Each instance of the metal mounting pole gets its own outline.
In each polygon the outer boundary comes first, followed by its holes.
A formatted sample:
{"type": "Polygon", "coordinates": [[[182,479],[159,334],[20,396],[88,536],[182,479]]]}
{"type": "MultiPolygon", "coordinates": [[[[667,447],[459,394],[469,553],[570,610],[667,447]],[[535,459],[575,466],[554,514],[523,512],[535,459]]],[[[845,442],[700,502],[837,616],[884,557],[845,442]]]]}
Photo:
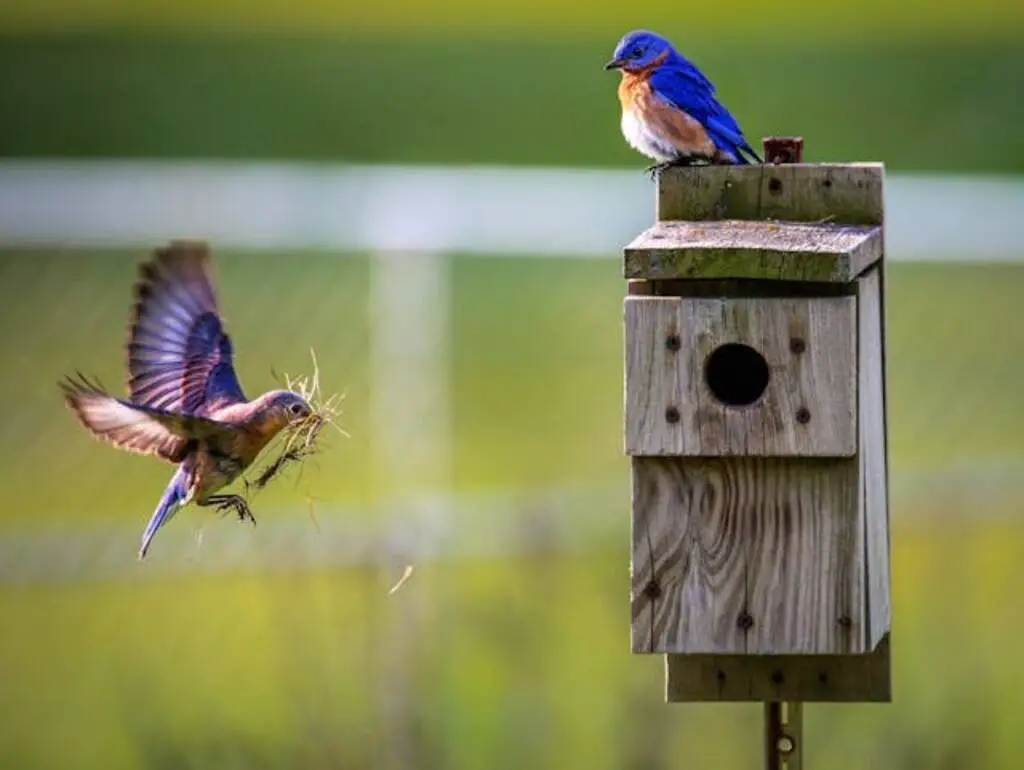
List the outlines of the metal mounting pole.
{"type": "Polygon", "coordinates": [[[802,770],[803,739],[802,726],[802,704],[797,702],[769,702],[764,704],[764,750],[766,770],[802,770]]]}

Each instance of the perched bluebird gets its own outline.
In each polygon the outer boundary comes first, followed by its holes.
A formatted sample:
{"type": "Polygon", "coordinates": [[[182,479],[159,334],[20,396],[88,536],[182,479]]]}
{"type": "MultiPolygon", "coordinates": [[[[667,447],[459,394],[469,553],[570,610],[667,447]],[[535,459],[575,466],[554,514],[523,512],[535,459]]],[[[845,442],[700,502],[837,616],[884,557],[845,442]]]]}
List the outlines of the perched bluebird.
{"type": "Polygon", "coordinates": [[[127,344],[128,398],[115,398],[80,374],[61,383],[66,402],[83,425],[97,437],[127,451],[156,456],[178,465],[144,532],[138,556],[143,560],[157,531],[188,503],[235,511],[241,520],[256,521],[242,495],[216,493],[239,477],[265,446],[284,428],[311,415],[312,408],[299,394],[286,390],[272,390],[251,401],[245,397],[233,367],[233,348],[220,315],[209,269],[209,255],[205,244],[178,241],[156,251],[154,258],[140,266],[127,344]]]}
{"type": "Polygon", "coordinates": [[[676,51],[668,40],[650,31],[638,30],[627,33],[617,44],[612,59],[604,67],[609,70],[618,69],[623,73],[618,92],[622,108],[621,130],[630,146],[657,162],[647,170],[654,171],[673,165],[688,166],[701,161],[718,164],[749,164],[748,156],[759,163],[763,162],[746,140],[736,120],[715,96],[715,86],[696,66],[676,51]]]}

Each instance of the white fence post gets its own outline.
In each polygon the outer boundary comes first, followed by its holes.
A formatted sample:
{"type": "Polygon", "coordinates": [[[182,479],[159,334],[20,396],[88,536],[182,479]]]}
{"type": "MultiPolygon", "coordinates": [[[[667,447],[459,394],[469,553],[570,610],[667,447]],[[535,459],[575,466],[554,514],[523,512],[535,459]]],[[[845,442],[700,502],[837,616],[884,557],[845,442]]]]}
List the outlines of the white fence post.
{"type": "Polygon", "coordinates": [[[450,498],[452,467],[452,443],[450,371],[451,343],[448,259],[442,254],[426,251],[388,251],[373,255],[370,284],[371,336],[371,394],[374,483],[381,549],[379,568],[383,577],[374,587],[381,592],[380,601],[395,602],[387,613],[380,613],[373,636],[377,637],[376,666],[380,679],[380,729],[387,740],[381,742],[381,766],[393,770],[415,768],[419,762],[416,695],[410,682],[416,667],[416,645],[424,598],[414,583],[387,597],[388,584],[395,583],[449,513],[439,503],[450,498]]]}

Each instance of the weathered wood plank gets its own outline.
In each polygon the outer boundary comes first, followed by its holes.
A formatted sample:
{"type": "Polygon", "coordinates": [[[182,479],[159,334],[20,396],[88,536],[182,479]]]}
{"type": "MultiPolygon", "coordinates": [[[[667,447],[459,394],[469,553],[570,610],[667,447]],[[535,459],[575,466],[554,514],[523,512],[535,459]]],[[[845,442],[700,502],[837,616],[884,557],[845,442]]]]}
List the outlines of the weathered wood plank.
{"type": "Polygon", "coordinates": [[[626,278],[658,279],[695,278],[744,278],[797,281],[850,282],[882,256],[882,231],[880,226],[870,226],[739,220],[732,219],[715,222],[660,222],[641,234],[625,248],[624,274],[626,278]]]}
{"type": "Polygon", "coordinates": [[[853,456],[856,452],[856,299],[852,297],[749,299],[650,297],[626,297],[625,450],[630,456],[853,456]],[[762,396],[756,394],[755,379],[762,373],[766,377],[762,396]],[[718,352],[723,346],[738,343],[753,349],[718,352]]]}
{"type": "Polygon", "coordinates": [[[632,651],[638,653],[708,651],[742,652],[746,647],[746,631],[739,621],[746,605],[746,508],[726,503],[722,488],[723,478],[716,465],[699,461],[686,465],[679,459],[634,458],[632,465],[632,651]]]}
{"type": "Polygon", "coordinates": [[[738,702],[761,701],[846,702],[888,702],[892,701],[890,643],[886,634],[871,653],[856,655],[714,655],[710,654],[682,655],[666,654],[666,702],[738,702]]]}
{"type": "Polygon", "coordinates": [[[859,414],[860,472],[859,507],[862,512],[866,553],[867,633],[868,649],[873,648],[891,630],[890,550],[887,483],[886,432],[884,408],[883,349],[884,344],[882,320],[880,270],[874,269],[859,280],[859,414]]]}
{"type": "Polygon", "coordinates": [[[882,189],[885,165],[879,163],[849,163],[845,164],[792,164],[756,166],[710,166],[668,169],[658,174],[657,217],[659,221],[674,220],[703,221],[729,219],[773,219],[804,222],[825,221],[848,224],[881,224],[884,216],[882,189]]]}
{"type": "Polygon", "coordinates": [[[853,549],[857,521],[857,460],[832,461],[794,460],[768,460],[763,466],[748,460],[733,468],[732,481],[736,489],[753,495],[750,505],[756,512],[748,517],[746,582],[748,610],[754,622],[747,634],[745,651],[749,654],[853,653],[864,652],[864,600],[856,576],[863,574],[863,554],[853,549]]]}
{"type": "Polygon", "coordinates": [[[857,460],[689,458],[633,458],[632,647],[634,653],[802,653],[833,654],[863,651],[863,607],[853,606],[852,576],[855,569],[850,545],[856,520],[857,460]]]}
{"type": "Polygon", "coordinates": [[[631,296],[651,296],[655,294],[655,288],[659,285],[651,281],[639,280],[627,280],[627,294],[631,296]]]}
{"type": "Polygon", "coordinates": [[[625,416],[625,446],[627,454],[680,454],[687,436],[676,422],[671,421],[670,408],[679,416],[683,394],[680,379],[683,367],[679,354],[680,334],[680,300],[673,298],[646,298],[641,302],[630,298],[625,301],[625,386],[627,397],[625,416]]]}

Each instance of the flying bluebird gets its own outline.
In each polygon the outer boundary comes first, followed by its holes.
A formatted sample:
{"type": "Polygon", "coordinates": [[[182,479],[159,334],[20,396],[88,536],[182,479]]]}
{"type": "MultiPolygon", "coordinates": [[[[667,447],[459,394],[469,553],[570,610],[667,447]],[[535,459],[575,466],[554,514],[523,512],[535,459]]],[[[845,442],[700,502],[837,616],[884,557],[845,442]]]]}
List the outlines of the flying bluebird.
{"type": "Polygon", "coordinates": [[[621,130],[630,146],[657,162],[647,169],[652,172],[672,165],[689,166],[701,161],[718,164],[749,164],[748,156],[759,163],[763,162],[746,140],[736,120],[716,98],[714,85],[696,66],[676,51],[668,40],[651,31],[638,30],[627,33],[619,42],[604,69],[622,71],[618,94],[622,107],[621,130]]]}
{"type": "Polygon", "coordinates": [[[178,466],[144,532],[138,557],[143,560],[157,531],[188,503],[235,511],[241,520],[255,520],[244,497],[236,494],[216,494],[250,466],[261,451],[284,427],[308,417],[313,411],[304,398],[290,390],[273,390],[249,401],[244,394],[233,367],[233,346],[224,328],[210,274],[208,250],[203,243],[178,241],[156,251],[153,259],[140,265],[127,343],[128,398],[117,398],[80,374],[61,383],[66,402],[89,432],[121,449],[159,457],[178,466]]]}

